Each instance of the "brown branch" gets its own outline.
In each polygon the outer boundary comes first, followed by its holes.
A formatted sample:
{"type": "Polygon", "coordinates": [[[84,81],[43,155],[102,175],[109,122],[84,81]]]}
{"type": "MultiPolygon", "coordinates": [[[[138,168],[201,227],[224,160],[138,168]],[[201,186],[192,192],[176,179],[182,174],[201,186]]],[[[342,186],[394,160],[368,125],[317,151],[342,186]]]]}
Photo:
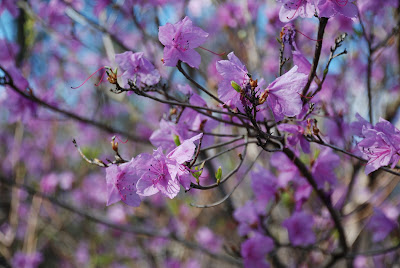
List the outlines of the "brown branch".
{"type": "Polygon", "coordinates": [[[132,141],[149,143],[149,141],[141,137],[133,135],[132,134],[115,128],[107,125],[103,123],[86,118],[73,113],[63,109],[57,107],[40,99],[31,93],[25,92],[21,89],[17,88],[8,72],[0,64],[0,69],[5,73],[9,80],[3,79],[7,81],[1,81],[0,79],[0,84],[9,85],[9,87],[21,96],[26,99],[36,103],[41,106],[48,109],[61,114],[75,120],[98,128],[109,133],[114,134],[116,133],[124,135],[132,141]]]}
{"type": "MultiPolygon", "coordinates": [[[[327,24],[328,20],[328,18],[322,17],[320,18],[319,19],[319,26],[318,33],[315,50],[313,61],[308,79],[307,83],[303,89],[302,92],[302,96],[306,96],[313,80],[314,80],[320,57],[322,48],[323,39],[325,28],[327,24]]],[[[304,102],[305,98],[303,98],[304,102]]]]}
{"type": "Polygon", "coordinates": [[[284,148],[283,151],[289,159],[293,160],[294,163],[312,187],[315,192],[324,205],[328,210],[334,223],[339,235],[339,243],[341,247],[341,252],[333,256],[333,259],[337,260],[343,257],[347,254],[348,250],[348,245],[347,245],[345,233],[338,213],[332,204],[330,199],[323,190],[319,188],[316,182],[311,173],[302,161],[288,148],[284,148]]]}

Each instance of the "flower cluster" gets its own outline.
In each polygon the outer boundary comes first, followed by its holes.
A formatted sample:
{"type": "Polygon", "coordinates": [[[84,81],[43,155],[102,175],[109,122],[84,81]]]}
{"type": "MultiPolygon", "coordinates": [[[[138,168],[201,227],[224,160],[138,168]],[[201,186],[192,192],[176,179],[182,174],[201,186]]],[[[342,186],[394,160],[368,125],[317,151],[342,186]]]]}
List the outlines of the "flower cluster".
{"type": "Polygon", "coordinates": [[[114,165],[108,168],[106,177],[108,197],[107,206],[121,200],[128,205],[136,207],[140,205],[142,196],[150,196],[159,192],[172,199],[179,193],[181,184],[184,188],[189,189],[191,177],[191,172],[184,164],[192,159],[196,148],[194,142],[201,138],[203,134],[199,134],[189,139],[184,141],[177,147],[166,155],[163,152],[161,146],[151,154],[143,153],[134,158],[127,163],[122,164],[118,166],[114,165]]]}
{"type": "Polygon", "coordinates": [[[380,118],[378,123],[373,126],[367,121],[357,114],[357,121],[352,124],[352,128],[355,134],[360,137],[363,138],[357,145],[363,156],[368,159],[368,162],[365,169],[365,173],[368,174],[384,166],[391,165],[392,169],[397,164],[400,159],[400,131],[389,122],[381,118],[380,118]]]}
{"type": "Polygon", "coordinates": [[[357,7],[353,4],[354,0],[276,0],[283,3],[279,13],[279,17],[282,22],[287,22],[293,20],[299,16],[303,18],[311,18],[316,14],[320,17],[325,17],[329,18],[340,14],[346,17],[351,18],[355,18],[358,12],[357,7]]]}

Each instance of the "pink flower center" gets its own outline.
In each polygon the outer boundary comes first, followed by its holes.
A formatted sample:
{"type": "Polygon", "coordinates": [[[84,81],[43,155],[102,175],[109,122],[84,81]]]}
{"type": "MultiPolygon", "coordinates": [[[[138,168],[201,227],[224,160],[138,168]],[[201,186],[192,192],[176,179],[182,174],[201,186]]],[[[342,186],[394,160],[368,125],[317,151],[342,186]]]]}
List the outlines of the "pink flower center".
{"type": "Polygon", "coordinates": [[[155,165],[151,164],[149,170],[150,172],[154,174],[152,181],[152,183],[154,186],[160,182],[165,176],[164,167],[160,162],[159,160],[155,165]]]}
{"type": "Polygon", "coordinates": [[[172,40],[173,46],[178,49],[184,52],[185,50],[186,52],[189,48],[189,40],[184,40],[181,34],[182,33],[178,33],[172,40]]]}

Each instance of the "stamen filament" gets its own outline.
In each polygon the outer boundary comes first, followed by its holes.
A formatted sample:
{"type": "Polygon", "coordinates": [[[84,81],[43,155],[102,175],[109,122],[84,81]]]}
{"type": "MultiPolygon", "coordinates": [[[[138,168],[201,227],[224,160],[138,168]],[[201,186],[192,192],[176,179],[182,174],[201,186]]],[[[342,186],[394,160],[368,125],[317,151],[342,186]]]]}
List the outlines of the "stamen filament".
{"type": "Polygon", "coordinates": [[[227,53],[224,52],[220,53],[219,54],[203,47],[201,46],[198,47],[209,52],[215,55],[220,56],[222,56],[227,53]]]}
{"type": "MultiPolygon", "coordinates": [[[[102,67],[100,68],[93,73],[80,85],[76,87],[71,87],[72,89],[76,89],[81,87],[82,86],[94,75],[99,71],[103,69],[105,69],[108,67],[102,67]]],[[[97,85],[95,83],[95,86],[98,86],[102,80],[102,79],[104,75],[104,72],[103,75],[102,74],[101,79],[97,85]]]]}

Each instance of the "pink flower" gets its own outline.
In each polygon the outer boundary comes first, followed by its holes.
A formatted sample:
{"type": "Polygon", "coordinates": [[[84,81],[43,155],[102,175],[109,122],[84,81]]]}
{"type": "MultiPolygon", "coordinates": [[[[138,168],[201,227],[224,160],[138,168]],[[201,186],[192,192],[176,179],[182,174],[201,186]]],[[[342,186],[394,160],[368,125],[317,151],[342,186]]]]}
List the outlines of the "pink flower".
{"type": "Polygon", "coordinates": [[[222,60],[217,62],[216,66],[218,73],[222,76],[223,80],[219,83],[218,88],[218,95],[221,100],[226,104],[232,107],[242,107],[242,103],[240,98],[241,94],[234,89],[231,84],[231,81],[235,81],[240,87],[244,88],[249,81],[248,72],[246,66],[235,56],[234,52],[227,54],[228,60],[222,60]]]}
{"type": "Polygon", "coordinates": [[[198,68],[201,61],[200,53],[199,55],[194,49],[205,42],[208,34],[200,28],[192,25],[192,21],[186,16],[183,20],[174,24],[168,23],[164,26],[159,26],[159,34],[158,34],[160,42],[164,45],[164,65],[173,67],[177,65],[178,60],[185,62],[193,68],[198,68]]]}
{"type": "Polygon", "coordinates": [[[356,5],[353,4],[354,0],[319,0],[318,6],[319,12],[319,16],[322,17],[327,17],[329,18],[334,16],[338,14],[338,13],[344,16],[349,18],[353,18],[357,17],[358,11],[356,5]]]}
{"type": "Polygon", "coordinates": [[[157,150],[154,150],[153,155],[145,154],[140,154],[135,160],[140,178],[137,184],[137,194],[144,196],[150,196],[160,192],[170,198],[174,198],[180,191],[180,182],[186,189],[188,186],[188,178],[190,173],[183,164],[192,159],[196,148],[194,142],[202,137],[202,133],[185,141],[167,155],[164,155],[160,146],[157,150]]]}
{"type": "Polygon", "coordinates": [[[108,206],[121,200],[125,203],[130,206],[136,207],[140,205],[141,201],[140,197],[136,192],[136,185],[138,180],[137,173],[135,169],[135,161],[133,158],[130,162],[119,165],[113,165],[106,169],[107,195],[108,195],[107,206],[108,206]]]}
{"type": "Polygon", "coordinates": [[[373,236],[372,238],[373,242],[377,242],[381,241],[387,237],[391,231],[398,227],[398,226],[397,222],[390,219],[380,210],[376,208],[374,208],[374,213],[367,225],[367,229],[368,229],[372,232],[373,236]]]}
{"type": "Polygon", "coordinates": [[[287,228],[289,235],[289,239],[292,245],[297,246],[304,246],[309,245],[315,243],[316,237],[312,229],[313,225],[313,219],[312,215],[310,215],[304,212],[295,212],[292,216],[284,221],[282,225],[287,228]]]}
{"type": "Polygon", "coordinates": [[[326,181],[331,185],[336,185],[337,178],[335,174],[334,169],[340,165],[340,159],[338,155],[332,152],[331,148],[326,148],[321,151],[318,157],[314,163],[312,167],[312,174],[319,188],[323,188],[326,181]]]}
{"type": "Polygon", "coordinates": [[[356,145],[368,160],[367,165],[365,169],[365,173],[368,174],[380,168],[380,167],[392,164],[392,168],[396,165],[400,158],[400,131],[389,122],[381,118],[377,124],[373,127],[368,123],[363,122],[361,116],[359,119],[359,123],[353,123],[353,127],[357,133],[362,126],[362,131],[361,135],[364,139],[356,145]]]}
{"type": "Polygon", "coordinates": [[[282,2],[283,4],[280,10],[279,15],[279,19],[283,22],[288,22],[298,17],[299,16],[303,18],[312,18],[314,15],[316,11],[315,0],[278,0],[278,2],[282,2]]]}
{"type": "Polygon", "coordinates": [[[261,234],[257,232],[254,236],[246,240],[241,246],[241,254],[244,260],[244,268],[266,268],[270,266],[266,260],[266,254],[274,249],[274,244],[272,239],[261,234]]]}
{"type": "Polygon", "coordinates": [[[284,119],[284,116],[288,116],[290,117],[298,115],[301,111],[302,107],[302,103],[300,95],[298,92],[304,87],[307,82],[308,77],[306,74],[298,72],[298,67],[294,66],[293,68],[283,75],[274,80],[267,88],[265,92],[267,95],[267,103],[274,115],[276,123],[284,119]]]}
{"type": "Polygon", "coordinates": [[[144,52],[139,52],[135,53],[128,51],[121,54],[115,54],[115,62],[119,65],[123,72],[122,77],[123,86],[126,87],[128,86],[128,80],[135,81],[137,86],[141,86],[142,84],[149,85],[153,85],[158,83],[160,79],[160,75],[158,71],[151,62],[144,57],[144,52]]]}

